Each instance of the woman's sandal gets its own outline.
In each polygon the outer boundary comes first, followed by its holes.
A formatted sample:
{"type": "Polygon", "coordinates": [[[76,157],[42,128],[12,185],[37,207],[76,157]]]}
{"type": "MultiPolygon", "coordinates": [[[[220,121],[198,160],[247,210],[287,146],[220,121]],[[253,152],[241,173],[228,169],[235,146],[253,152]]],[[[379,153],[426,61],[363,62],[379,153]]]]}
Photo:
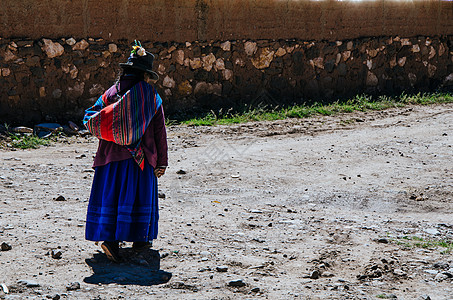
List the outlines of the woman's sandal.
{"type": "Polygon", "coordinates": [[[103,242],[101,245],[101,247],[104,252],[109,260],[116,263],[120,263],[122,260],[121,256],[119,254],[119,250],[117,242],[116,244],[112,242],[103,242]]]}
{"type": "Polygon", "coordinates": [[[148,242],[133,242],[132,248],[135,250],[140,250],[152,248],[152,242],[150,241],[146,241],[148,242]]]}

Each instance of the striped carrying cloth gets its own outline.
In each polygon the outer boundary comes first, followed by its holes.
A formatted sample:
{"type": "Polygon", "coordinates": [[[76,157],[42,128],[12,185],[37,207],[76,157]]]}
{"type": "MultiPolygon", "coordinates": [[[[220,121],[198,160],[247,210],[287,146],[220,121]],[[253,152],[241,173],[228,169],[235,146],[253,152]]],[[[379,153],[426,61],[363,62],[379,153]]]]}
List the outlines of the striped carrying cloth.
{"type": "Polygon", "coordinates": [[[83,123],[90,133],[100,139],[113,142],[126,147],[129,151],[137,164],[143,171],[145,156],[141,144],[142,137],[153,117],[162,103],[162,99],[152,86],[142,80],[129,90],[114,103],[109,103],[105,93],[98,99],[94,105],[86,110],[83,123]]]}

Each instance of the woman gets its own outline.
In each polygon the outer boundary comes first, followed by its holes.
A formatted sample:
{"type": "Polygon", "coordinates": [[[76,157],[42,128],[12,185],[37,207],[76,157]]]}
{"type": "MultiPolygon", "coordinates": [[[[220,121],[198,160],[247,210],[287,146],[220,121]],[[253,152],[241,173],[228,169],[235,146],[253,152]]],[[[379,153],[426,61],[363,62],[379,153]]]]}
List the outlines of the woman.
{"type": "Polygon", "coordinates": [[[133,248],[138,249],[149,247],[153,239],[157,238],[158,224],[158,199],[157,178],[164,174],[168,163],[165,121],[161,98],[149,83],[158,79],[158,75],[152,71],[154,56],[136,43],[126,63],[121,63],[122,73],[116,83],[101,96],[93,107],[86,110],[84,124],[91,133],[100,139],[93,167],[95,171],[87,214],[86,231],[86,240],[103,241],[101,247],[111,261],[120,262],[119,241],[133,242],[133,248]]]}

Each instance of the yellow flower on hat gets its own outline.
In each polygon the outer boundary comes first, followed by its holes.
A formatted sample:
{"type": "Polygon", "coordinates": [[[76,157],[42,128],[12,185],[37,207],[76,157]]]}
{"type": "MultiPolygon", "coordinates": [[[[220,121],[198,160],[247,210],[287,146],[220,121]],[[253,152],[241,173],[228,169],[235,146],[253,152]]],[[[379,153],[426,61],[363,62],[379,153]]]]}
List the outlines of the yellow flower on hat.
{"type": "Polygon", "coordinates": [[[131,47],[134,49],[131,52],[131,54],[137,54],[139,56],[146,56],[146,50],[142,47],[140,42],[135,41],[135,45],[131,47]]]}

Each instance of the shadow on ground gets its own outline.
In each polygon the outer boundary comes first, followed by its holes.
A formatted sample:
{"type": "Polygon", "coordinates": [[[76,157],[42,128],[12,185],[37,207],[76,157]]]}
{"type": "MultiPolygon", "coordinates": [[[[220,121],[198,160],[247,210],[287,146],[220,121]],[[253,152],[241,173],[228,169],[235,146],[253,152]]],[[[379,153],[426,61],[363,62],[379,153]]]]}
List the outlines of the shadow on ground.
{"type": "Polygon", "coordinates": [[[136,285],[147,286],[163,284],[168,282],[172,278],[172,273],[160,270],[160,256],[158,251],[150,249],[143,250],[139,252],[129,249],[120,249],[120,254],[123,258],[123,262],[119,263],[114,263],[108,260],[104,253],[95,253],[92,258],[84,260],[92,269],[94,273],[90,276],[85,278],[84,282],[92,284],[106,284],[115,283],[125,285],[136,285]]]}

